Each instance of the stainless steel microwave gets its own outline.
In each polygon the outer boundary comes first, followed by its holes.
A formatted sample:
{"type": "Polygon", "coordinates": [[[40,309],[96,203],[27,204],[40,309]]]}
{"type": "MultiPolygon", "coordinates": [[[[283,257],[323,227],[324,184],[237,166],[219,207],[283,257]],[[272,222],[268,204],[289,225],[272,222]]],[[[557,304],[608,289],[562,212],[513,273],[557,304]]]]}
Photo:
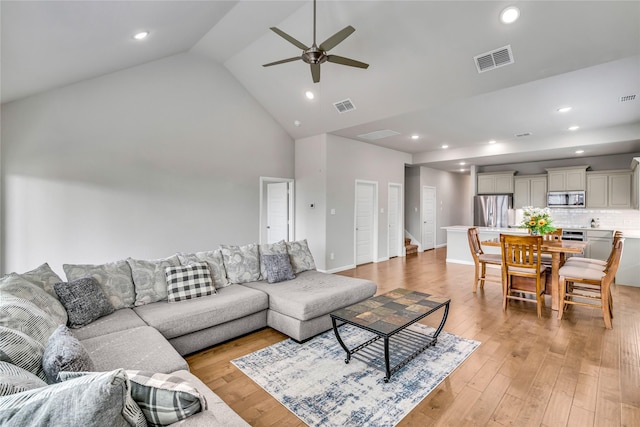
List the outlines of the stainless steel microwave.
{"type": "Polygon", "coordinates": [[[551,208],[556,207],[563,208],[561,207],[574,208],[585,208],[585,191],[567,191],[565,192],[548,192],[547,199],[547,207],[551,208]]]}

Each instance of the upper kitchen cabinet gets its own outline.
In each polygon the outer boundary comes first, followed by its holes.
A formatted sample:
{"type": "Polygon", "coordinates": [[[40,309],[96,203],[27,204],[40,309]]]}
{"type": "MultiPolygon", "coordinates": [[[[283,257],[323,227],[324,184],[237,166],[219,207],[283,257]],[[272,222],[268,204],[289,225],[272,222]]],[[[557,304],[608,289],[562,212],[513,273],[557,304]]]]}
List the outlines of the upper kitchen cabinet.
{"type": "Polygon", "coordinates": [[[572,191],[576,190],[583,191],[586,189],[586,169],[590,166],[587,165],[583,166],[566,167],[556,168],[547,168],[548,186],[548,191],[572,191]]]}
{"type": "Polygon", "coordinates": [[[477,173],[477,194],[503,194],[514,193],[514,177],[515,171],[507,171],[503,172],[481,173],[477,173]]]}
{"type": "Polygon", "coordinates": [[[627,209],[631,207],[631,179],[632,175],[631,171],[623,170],[619,171],[609,171],[589,172],[587,175],[586,206],[589,208],[610,208],[627,209]]]}
{"type": "Polygon", "coordinates": [[[540,207],[545,207],[547,204],[547,175],[524,175],[514,177],[514,208],[519,209],[527,206],[540,207]]]}

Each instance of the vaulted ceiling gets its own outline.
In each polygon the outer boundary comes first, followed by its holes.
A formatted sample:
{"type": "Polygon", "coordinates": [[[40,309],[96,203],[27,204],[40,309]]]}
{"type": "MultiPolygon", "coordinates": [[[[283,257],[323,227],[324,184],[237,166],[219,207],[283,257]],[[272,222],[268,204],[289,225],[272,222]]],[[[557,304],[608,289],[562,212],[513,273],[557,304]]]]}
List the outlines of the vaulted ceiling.
{"type": "Polygon", "coordinates": [[[326,63],[321,66],[321,82],[313,84],[308,65],[300,61],[264,68],[262,64],[299,55],[300,50],[268,29],[274,25],[307,45],[312,43],[312,1],[1,1],[1,84],[3,103],[179,53],[207,56],[225,66],[294,139],[329,133],[411,153],[415,163],[457,172],[460,163],[480,165],[640,152],[640,1],[319,1],[317,7],[317,38],[319,43],[349,24],[357,31],[329,52],[371,64],[367,70],[326,63]],[[479,73],[473,57],[506,46],[510,47],[514,63],[479,73]],[[521,19],[510,25],[499,22],[499,14],[508,5],[518,6],[521,19]],[[340,114],[333,104],[349,98],[356,109],[340,114]],[[381,131],[395,135],[373,140],[359,136],[381,131]],[[134,41],[131,36],[142,29],[151,33],[143,42],[134,41]],[[570,105],[573,110],[562,114],[556,109],[570,105]],[[305,97],[306,90],[315,93],[312,101],[305,97]],[[575,124],[579,130],[567,130],[575,124]]]}

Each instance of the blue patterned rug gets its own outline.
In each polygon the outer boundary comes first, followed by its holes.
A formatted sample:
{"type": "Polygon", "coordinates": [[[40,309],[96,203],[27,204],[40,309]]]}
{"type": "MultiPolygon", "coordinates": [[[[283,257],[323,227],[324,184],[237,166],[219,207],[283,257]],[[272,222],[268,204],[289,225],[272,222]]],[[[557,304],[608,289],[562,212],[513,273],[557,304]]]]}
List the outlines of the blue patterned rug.
{"type": "MultiPolygon", "coordinates": [[[[426,350],[393,375],[389,383],[384,382],[384,371],[352,358],[349,364],[344,363],[345,353],[338,343],[333,331],[328,331],[303,344],[299,344],[289,339],[232,361],[233,364],[274,397],[309,426],[394,426],[405,416],[468,357],[481,343],[442,332],[436,345],[426,350]]],[[[361,343],[372,337],[372,333],[347,325],[339,327],[341,336],[349,348],[361,343]]],[[[410,328],[429,334],[433,332],[433,328],[414,323],[410,328]]]]}

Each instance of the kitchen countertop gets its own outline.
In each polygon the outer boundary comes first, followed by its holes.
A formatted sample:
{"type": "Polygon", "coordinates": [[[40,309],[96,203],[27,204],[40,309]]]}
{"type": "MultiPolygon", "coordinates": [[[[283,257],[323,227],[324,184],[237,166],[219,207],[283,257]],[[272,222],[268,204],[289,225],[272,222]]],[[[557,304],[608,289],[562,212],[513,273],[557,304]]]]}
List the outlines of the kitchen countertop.
{"type": "MultiPolygon", "coordinates": [[[[602,226],[597,228],[569,226],[565,226],[559,225],[558,228],[562,228],[566,230],[595,231],[599,230],[602,231],[621,231],[625,238],[633,238],[640,239],[640,229],[627,228],[621,227],[616,227],[602,226]]],[[[477,227],[480,232],[494,232],[514,234],[526,234],[526,230],[515,227],[477,227]]],[[[451,226],[441,227],[443,230],[465,232],[473,226],[455,225],[457,226],[451,226]]]]}

